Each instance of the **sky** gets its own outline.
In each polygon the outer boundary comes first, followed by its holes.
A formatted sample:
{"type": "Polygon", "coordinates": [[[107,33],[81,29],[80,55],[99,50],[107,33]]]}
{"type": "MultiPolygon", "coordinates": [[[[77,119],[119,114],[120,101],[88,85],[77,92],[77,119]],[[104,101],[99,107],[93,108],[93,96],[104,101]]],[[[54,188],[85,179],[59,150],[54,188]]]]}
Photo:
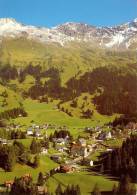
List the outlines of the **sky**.
{"type": "Polygon", "coordinates": [[[13,18],[20,22],[30,25],[51,27],[67,22],[78,22],[85,23],[97,26],[112,26],[120,24],[131,21],[137,17],[137,0],[0,0],[0,18],[13,18]]]}

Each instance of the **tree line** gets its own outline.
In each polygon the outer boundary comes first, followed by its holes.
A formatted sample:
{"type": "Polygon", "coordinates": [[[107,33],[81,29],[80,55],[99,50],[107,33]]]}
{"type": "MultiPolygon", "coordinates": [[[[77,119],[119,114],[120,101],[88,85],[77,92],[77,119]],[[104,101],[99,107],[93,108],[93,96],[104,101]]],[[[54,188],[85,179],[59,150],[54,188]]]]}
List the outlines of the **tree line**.
{"type": "Polygon", "coordinates": [[[40,162],[39,154],[40,150],[40,147],[38,151],[38,149],[37,143],[35,146],[37,149],[36,151],[36,148],[34,153],[33,151],[33,147],[31,146],[30,145],[30,150],[26,148],[25,147],[22,143],[15,140],[12,145],[2,144],[0,144],[0,167],[4,169],[4,170],[9,172],[12,171],[16,164],[16,163],[25,164],[34,168],[37,168],[39,166],[40,162]],[[30,154],[35,154],[32,159],[32,155],[30,154]]]}
{"type": "Polygon", "coordinates": [[[83,75],[78,79],[74,77],[70,79],[67,83],[68,95],[68,97],[74,98],[80,95],[81,93],[86,92],[93,94],[96,92],[97,95],[95,96],[93,101],[96,106],[98,111],[102,114],[105,114],[110,115],[114,113],[127,114],[133,114],[137,113],[137,103],[136,99],[137,95],[137,76],[135,72],[131,69],[129,72],[126,68],[122,70],[115,68],[100,67],[95,69],[91,72],[88,72],[83,75]]]}
{"type": "Polygon", "coordinates": [[[137,71],[136,66],[131,66],[129,70],[127,67],[118,68],[116,67],[99,67],[95,69],[91,72],[87,72],[78,78],[75,76],[68,80],[65,87],[63,87],[61,82],[60,71],[56,68],[50,68],[47,70],[42,70],[41,65],[34,66],[30,64],[23,69],[18,69],[14,67],[9,65],[5,65],[1,66],[0,71],[0,77],[7,81],[11,79],[17,79],[21,82],[23,82],[28,74],[33,76],[35,79],[35,84],[27,91],[29,92],[24,92],[24,97],[28,96],[34,99],[38,99],[45,96],[54,98],[58,98],[62,100],[62,102],[73,100],[77,97],[82,93],[87,92],[91,94],[96,94],[93,100],[94,104],[95,104],[97,109],[101,114],[110,115],[114,113],[127,114],[127,113],[131,115],[137,113],[137,103],[136,99],[137,95],[137,71]],[[48,78],[44,83],[41,82],[41,78],[48,78]]]}
{"type": "Polygon", "coordinates": [[[136,135],[132,135],[124,141],[121,147],[119,148],[114,149],[110,152],[106,152],[104,153],[100,156],[100,160],[97,163],[98,167],[98,171],[102,172],[100,173],[110,174],[117,177],[121,177],[123,175],[129,175],[129,176],[132,180],[132,181],[136,182],[137,176],[137,155],[137,137],[136,135]]]}
{"type": "Polygon", "coordinates": [[[0,113],[0,120],[4,119],[8,119],[13,118],[14,119],[20,116],[25,117],[27,117],[27,112],[23,109],[25,108],[20,107],[19,108],[15,108],[7,110],[4,111],[0,113]]]}
{"type": "MultiPolygon", "coordinates": [[[[43,174],[40,172],[36,183],[34,183],[32,177],[28,177],[27,179],[24,179],[24,177],[19,178],[15,178],[11,190],[9,194],[12,195],[19,195],[17,194],[24,195],[39,195],[38,187],[36,186],[44,186],[45,183],[43,174]]],[[[106,192],[101,190],[97,182],[95,185],[91,193],[89,194],[94,195],[136,195],[136,188],[134,184],[132,184],[130,179],[128,175],[121,177],[120,181],[118,185],[114,184],[112,190],[106,192]]],[[[62,185],[59,183],[56,189],[54,194],[56,195],[82,195],[81,190],[79,185],[67,185],[64,189],[64,186],[62,189],[62,185]]],[[[53,195],[53,193],[48,192],[48,190],[47,190],[41,194],[46,195],[53,195]]]]}
{"type": "Polygon", "coordinates": [[[51,138],[49,138],[52,142],[53,138],[58,138],[56,139],[60,138],[64,138],[63,139],[67,138],[70,139],[72,137],[69,131],[67,130],[62,130],[58,131],[54,130],[56,131],[52,134],[51,132],[50,137],[51,138]]]}

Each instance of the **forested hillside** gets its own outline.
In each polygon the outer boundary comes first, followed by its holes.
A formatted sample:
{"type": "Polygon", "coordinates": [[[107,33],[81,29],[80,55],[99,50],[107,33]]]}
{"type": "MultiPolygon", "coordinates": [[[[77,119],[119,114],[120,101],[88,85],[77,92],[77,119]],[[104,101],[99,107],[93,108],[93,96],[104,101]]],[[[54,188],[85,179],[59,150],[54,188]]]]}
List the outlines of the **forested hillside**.
{"type": "MultiPolygon", "coordinates": [[[[48,103],[49,99],[53,100],[58,99],[58,108],[64,112],[71,116],[76,115],[79,117],[92,118],[95,110],[102,115],[112,115],[116,113],[121,114],[127,114],[131,115],[137,113],[137,104],[136,100],[137,94],[137,63],[136,65],[137,58],[134,51],[123,51],[119,52],[112,50],[103,50],[79,43],[72,43],[63,48],[55,44],[46,46],[38,43],[21,39],[14,40],[6,40],[2,46],[0,52],[0,78],[1,86],[10,97],[12,93],[17,94],[18,103],[21,99],[30,98],[35,99],[39,101],[48,103]],[[79,102],[81,99],[83,93],[87,94],[88,98],[83,99],[81,107],[79,107],[79,102]],[[67,102],[68,107],[65,106],[67,102]]],[[[11,102],[3,104],[3,110],[9,109],[11,102]]],[[[16,103],[14,104],[13,109],[18,107],[16,103]]],[[[23,102],[18,106],[23,108],[23,102]]]]}

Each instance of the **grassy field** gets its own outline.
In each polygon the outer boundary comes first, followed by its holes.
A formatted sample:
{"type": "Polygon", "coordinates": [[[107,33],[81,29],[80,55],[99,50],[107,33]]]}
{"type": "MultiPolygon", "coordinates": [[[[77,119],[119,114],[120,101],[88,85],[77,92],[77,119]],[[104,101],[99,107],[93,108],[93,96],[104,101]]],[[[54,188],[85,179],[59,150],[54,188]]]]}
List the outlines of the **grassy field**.
{"type": "MultiPolygon", "coordinates": [[[[55,44],[45,45],[30,40],[19,39],[5,39],[2,43],[0,54],[1,58],[0,60],[1,64],[10,64],[20,69],[32,64],[33,66],[40,65],[42,71],[54,67],[60,71],[61,83],[64,86],[67,81],[72,77],[76,76],[77,79],[83,74],[92,70],[98,67],[106,66],[113,67],[113,66],[120,67],[129,67],[127,65],[136,63],[137,59],[136,53],[130,54],[124,52],[120,53],[114,52],[108,52],[104,50],[101,50],[85,44],[72,43],[66,47],[61,47],[55,44]]],[[[87,135],[83,128],[90,127],[101,126],[115,119],[115,116],[103,116],[97,112],[95,107],[91,100],[94,98],[90,95],[86,95],[88,96],[84,109],[90,108],[94,110],[94,116],[90,119],[81,119],[81,105],[85,103],[83,94],[78,99],[78,107],[70,111],[74,111],[74,117],[67,116],[67,114],[56,109],[56,101],[48,104],[39,102],[35,100],[27,99],[23,100],[21,96],[21,91],[28,91],[31,86],[35,84],[35,80],[33,76],[27,75],[24,81],[21,83],[17,80],[11,80],[4,86],[0,85],[0,94],[6,90],[9,96],[7,97],[0,96],[0,112],[17,107],[22,103],[26,112],[28,113],[28,117],[19,117],[16,119],[11,119],[10,122],[14,122],[17,124],[23,125],[21,130],[26,130],[33,123],[41,125],[47,123],[56,125],[56,127],[66,125],[73,136],[75,138],[80,135],[84,136],[87,135]],[[8,104],[3,108],[3,102],[8,104]]],[[[115,182],[113,179],[87,172],[76,172],[78,173],[66,174],[57,174],[48,180],[47,185],[50,192],[54,192],[58,184],[61,183],[64,188],[69,184],[79,184],[81,189],[81,195],[89,195],[95,185],[97,182],[101,190],[111,190],[115,182]]],[[[22,176],[27,173],[30,173],[36,182],[39,172],[45,173],[58,165],[47,156],[40,156],[40,164],[39,168],[35,169],[25,165],[16,164],[13,172],[6,172],[0,168],[0,184],[2,184],[8,180],[13,180],[15,176],[18,177],[22,176]]],[[[23,143],[25,147],[29,148],[32,138],[28,139],[18,140],[23,143]]],[[[112,140],[106,143],[108,144],[117,146],[121,145],[121,140],[112,140]]],[[[98,150],[97,152],[90,156],[91,160],[96,160],[99,154],[98,150]]],[[[71,102],[66,102],[63,106],[68,109],[73,109],[70,106],[71,102]]],[[[55,129],[47,129],[48,136],[55,131],[55,129]]],[[[53,154],[57,152],[52,148],[49,149],[49,154],[53,154]]],[[[45,78],[41,79],[42,84],[45,82],[45,78]]]]}
{"type": "Polygon", "coordinates": [[[4,86],[0,84],[0,112],[2,112],[6,110],[16,108],[20,106],[20,101],[21,103],[23,99],[22,99],[20,95],[19,95],[9,88],[4,86]],[[6,91],[7,95],[5,98],[2,94],[6,91]],[[4,107],[3,104],[5,101],[6,103],[6,104],[4,107]]]}
{"type": "Polygon", "coordinates": [[[30,138],[24,139],[18,139],[17,141],[22,143],[26,148],[29,148],[33,138],[31,136],[30,138]]]}
{"type": "Polygon", "coordinates": [[[6,181],[10,180],[14,180],[15,177],[20,177],[24,175],[29,173],[30,174],[31,174],[35,182],[36,180],[37,182],[37,178],[40,171],[41,172],[45,173],[54,168],[58,166],[58,164],[54,163],[49,157],[45,156],[41,156],[40,159],[40,165],[39,167],[35,169],[25,165],[23,166],[19,164],[16,165],[13,171],[14,172],[5,172],[4,170],[0,169],[0,184],[2,184],[6,181]]]}
{"type": "MultiPolygon", "coordinates": [[[[82,128],[89,126],[104,125],[102,124],[107,123],[115,118],[114,117],[114,116],[111,117],[98,115],[98,118],[88,119],[81,119],[77,117],[71,117],[66,114],[67,113],[62,112],[55,108],[56,102],[47,104],[45,103],[39,103],[38,101],[29,99],[26,99],[24,102],[24,107],[28,114],[28,117],[23,118],[23,117],[18,118],[14,120],[15,122],[16,123],[27,126],[25,128],[31,125],[32,120],[34,124],[43,124],[47,123],[54,124],[58,126],[61,126],[66,125],[70,130],[73,136],[83,135],[83,130],[82,128]]],[[[50,130],[48,130],[48,135],[49,134],[55,130],[52,129],[50,130]]]]}
{"type": "Polygon", "coordinates": [[[115,66],[126,66],[124,65],[135,63],[137,59],[135,52],[129,54],[121,52],[122,53],[112,52],[106,52],[106,51],[85,43],[71,43],[66,46],[68,47],[62,47],[56,44],[43,44],[36,42],[32,40],[28,40],[23,38],[19,38],[17,39],[5,39],[2,43],[1,52],[0,50],[1,57],[0,61],[4,64],[8,64],[9,63],[17,67],[24,67],[31,63],[33,66],[40,64],[43,69],[47,69],[50,67],[55,67],[59,69],[59,70],[63,70],[61,74],[62,82],[64,83],[70,78],[81,72],[83,73],[97,67],[114,65],[115,66]]]}
{"type": "Polygon", "coordinates": [[[93,174],[95,173],[84,172],[80,172],[78,173],[74,173],[62,174],[64,173],[57,174],[52,178],[49,179],[47,185],[49,189],[50,192],[55,192],[55,190],[57,186],[59,183],[63,185],[62,186],[63,188],[67,186],[68,184],[71,185],[71,184],[75,185],[79,184],[79,185],[81,189],[81,193],[82,195],[86,195],[90,194],[90,193],[93,189],[97,182],[101,190],[105,190],[107,191],[111,190],[115,182],[116,184],[117,182],[108,178],[101,176],[93,174]]]}

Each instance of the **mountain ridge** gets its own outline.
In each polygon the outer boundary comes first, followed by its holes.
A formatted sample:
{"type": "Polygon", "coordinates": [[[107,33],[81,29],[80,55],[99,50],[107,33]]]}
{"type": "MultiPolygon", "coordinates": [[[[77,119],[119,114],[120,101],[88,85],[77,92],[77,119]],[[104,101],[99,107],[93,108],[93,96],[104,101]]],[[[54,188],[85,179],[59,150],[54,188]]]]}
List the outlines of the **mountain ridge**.
{"type": "Polygon", "coordinates": [[[68,22],[51,28],[43,27],[37,27],[29,25],[25,25],[21,23],[18,23],[15,19],[11,18],[1,18],[0,21],[0,38],[1,42],[4,38],[16,38],[25,37],[26,39],[38,41],[38,42],[46,44],[47,43],[58,43],[62,46],[66,46],[67,43],[75,41],[80,42],[85,42],[94,45],[98,47],[112,49],[130,49],[137,50],[137,18],[130,22],[123,24],[111,27],[98,27],[82,23],[80,23],[68,22]]]}

